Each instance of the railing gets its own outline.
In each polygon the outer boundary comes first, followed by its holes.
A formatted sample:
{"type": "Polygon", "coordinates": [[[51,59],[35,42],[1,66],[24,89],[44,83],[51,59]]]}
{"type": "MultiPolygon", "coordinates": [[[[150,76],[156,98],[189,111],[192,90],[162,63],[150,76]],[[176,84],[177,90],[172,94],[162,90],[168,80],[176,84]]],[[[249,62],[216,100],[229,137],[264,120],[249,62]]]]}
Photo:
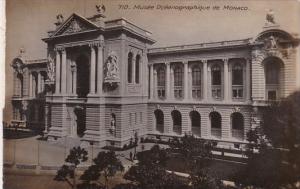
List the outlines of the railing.
{"type": "Polygon", "coordinates": [[[232,88],[232,98],[235,99],[242,99],[244,95],[243,94],[243,85],[233,85],[232,88]]]}
{"type": "Polygon", "coordinates": [[[244,140],[244,131],[239,129],[232,129],[232,137],[240,140],[244,140]]]}
{"type": "Polygon", "coordinates": [[[201,87],[199,86],[193,86],[192,89],[192,95],[193,99],[200,99],[201,97],[201,87]]]}
{"type": "Polygon", "coordinates": [[[215,137],[216,138],[221,138],[221,129],[219,128],[211,128],[211,136],[215,137]]]}
{"type": "Polygon", "coordinates": [[[215,99],[221,99],[222,95],[221,85],[212,85],[212,97],[215,99]]]}
{"type": "Polygon", "coordinates": [[[173,125],[173,132],[179,135],[181,135],[181,125],[173,125]]]}
{"type": "Polygon", "coordinates": [[[183,87],[181,86],[174,86],[174,96],[176,99],[180,99],[183,98],[183,87]]]}
{"type": "Polygon", "coordinates": [[[164,131],[164,125],[162,124],[156,124],[156,131],[160,132],[161,133],[165,132],[164,131]]]}
{"type": "Polygon", "coordinates": [[[192,126],[192,134],[200,137],[201,135],[201,128],[196,126],[192,126]]]}
{"type": "Polygon", "coordinates": [[[157,92],[158,98],[163,99],[165,98],[165,86],[157,86],[157,92]]]}

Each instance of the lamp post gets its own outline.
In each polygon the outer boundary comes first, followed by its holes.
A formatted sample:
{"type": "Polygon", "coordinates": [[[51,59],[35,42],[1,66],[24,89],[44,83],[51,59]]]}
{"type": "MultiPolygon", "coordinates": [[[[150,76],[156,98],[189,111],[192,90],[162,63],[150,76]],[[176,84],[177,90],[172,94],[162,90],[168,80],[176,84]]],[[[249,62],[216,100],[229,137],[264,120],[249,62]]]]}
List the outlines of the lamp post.
{"type": "Polygon", "coordinates": [[[93,142],[90,142],[91,148],[92,146],[91,153],[91,166],[93,163],[93,142]]]}

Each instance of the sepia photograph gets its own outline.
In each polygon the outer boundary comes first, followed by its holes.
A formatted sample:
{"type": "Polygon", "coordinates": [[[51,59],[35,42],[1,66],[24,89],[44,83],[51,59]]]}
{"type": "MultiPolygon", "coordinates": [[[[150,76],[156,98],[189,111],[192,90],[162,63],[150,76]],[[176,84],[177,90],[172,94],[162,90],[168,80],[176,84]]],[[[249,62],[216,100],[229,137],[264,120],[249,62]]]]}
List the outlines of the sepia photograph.
{"type": "Polygon", "coordinates": [[[214,189],[300,189],[300,0],[294,0],[75,0],[6,0],[4,4],[5,52],[3,56],[3,88],[1,92],[4,100],[2,127],[3,139],[3,185],[4,189],[214,189]]]}

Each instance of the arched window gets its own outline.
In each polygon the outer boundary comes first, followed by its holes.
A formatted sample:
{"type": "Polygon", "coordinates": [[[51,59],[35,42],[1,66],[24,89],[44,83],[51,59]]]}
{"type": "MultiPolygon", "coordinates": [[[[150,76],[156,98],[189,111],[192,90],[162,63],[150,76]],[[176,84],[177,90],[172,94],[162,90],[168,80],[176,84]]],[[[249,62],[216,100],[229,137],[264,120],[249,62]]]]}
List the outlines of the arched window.
{"type": "Polygon", "coordinates": [[[279,64],[275,63],[273,64],[270,62],[269,61],[266,65],[265,70],[266,68],[266,83],[267,85],[270,84],[278,85],[279,83],[279,71],[280,69],[279,64]]]}
{"type": "Polygon", "coordinates": [[[164,131],[164,115],[162,111],[160,110],[156,110],[154,111],[156,122],[156,131],[160,132],[161,133],[165,132],[164,131]]]}
{"type": "Polygon", "coordinates": [[[277,100],[279,96],[279,92],[280,86],[279,88],[280,80],[280,66],[279,62],[275,59],[269,59],[265,64],[265,74],[266,92],[267,97],[266,95],[267,100],[277,100]]]}
{"type": "Polygon", "coordinates": [[[238,112],[236,112],[231,115],[231,125],[232,133],[232,137],[242,140],[244,139],[244,118],[242,114],[238,112]]]}
{"type": "Polygon", "coordinates": [[[181,135],[182,129],[182,122],[181,113],[177,110],[173,110],[171,113],[172,118],[173,122],[173,132],[179,135],[181,135]]]}
{"type": "Polygon", "coordinates": [[[216,64],[212,66],[211,71],[211,75],[212,91],[212,97],[216,99],[220,99],[221,97],[221,82],[222,84],[221,77],[221,69],[220,65],[216,64]]]}
{"type": "Polygon", "coordinates": [[[196,135],[197,136],[201,136],[201,119],[200,114],[196,111],[191,111],[190,113],[191,125],[192,129],[192,133],[196,135]]]}
{"type": "Polygon", "coordinates": [[[157,69],[157,93],[158,97],[162,99],[165,98],[165,79],[166,77],[165,72],[165,68],[163,66],[159,66],[157,69]]]}
{"type": "Polygon", "coordinates": [[[243,66],[239,63],[235,63],[232,68],[232,98],[236,99],[239,98],[243,98],[243,66]]]}
{"type": "Polygon", "coordinates": [[[133,54],[130,52],[128,55],[128,65],[127,63],[128,67],[127,76],[128,83],[132,83],[132,68],[133,54]]]}
{"type": "Polygon", "coordinates": [[[140,81],[140,58],[141,60],[140,55],[138,55],[136,56],[135,69],[135,81],[138,85],[140,81]]]}
{"type": "Polygon", "coordinates": [[[201,70],[199,66],[197,65],[192,67],[192,97],[196,99],[202,98],[201,97],[201,70]]]}
{"type": "Polygon", "coordinates": [[[90,75],[90,70],[89,61],[87,57],[82,55],[83,56],[79,56],[76,60],[76,65],[77,77],[76,79],[77,83],[77,87],[76,92],[79,98],[86,98],[88,93],[89,93],[90,79],[89,81],[90,75]]]}
{"type": "Polygon", "coordinates": [[[211,129],[211,134],[212,136],[217,138],[221,138],[221,126],[222,122],[221,115],[217,112],[211,112],[209,116],[210,117],[211,129]]]}
{"type": "Polygon", "coordinates": [[[183,71],[182,66],[176,65],[174,68],[174,97],[178,99],[183,97],[183,71]]]}

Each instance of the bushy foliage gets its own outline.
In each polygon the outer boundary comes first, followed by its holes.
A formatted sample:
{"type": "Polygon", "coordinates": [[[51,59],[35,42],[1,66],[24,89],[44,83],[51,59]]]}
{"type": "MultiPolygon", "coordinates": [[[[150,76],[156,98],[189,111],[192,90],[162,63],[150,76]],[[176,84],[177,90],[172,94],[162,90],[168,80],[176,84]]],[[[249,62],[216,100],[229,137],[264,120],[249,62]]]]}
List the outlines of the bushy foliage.
{"type": "Polygon", "coordinates": [[[87,161],[88,157],[87,158],[88,153],[87,152],[84,148],[79,147],[75,147],[71,149],[69,154],[65,160],[65,162],[68,164],[63,165],[57,172],[56,176],[55,176],[54,180],[59,181],[66,181],[72,188],[76,188],[77,187],[76,178],[76,169],[79,164],[83,162],[87,161]]]}
{"type": "Polygon", "coordinates": [[[288,188],[297,188],[297,184],[300,180],[300,92],[296,92],[280,102],[272,104],[271,106],[265,108],[263,112],[263,119],[260,127],[250,130],[247,135],[247,139],[249,142],[247,149],[248,162],[246,168],[236,176],[236,182],[244,186],[251,186],[265,188],[288,188]]]}

